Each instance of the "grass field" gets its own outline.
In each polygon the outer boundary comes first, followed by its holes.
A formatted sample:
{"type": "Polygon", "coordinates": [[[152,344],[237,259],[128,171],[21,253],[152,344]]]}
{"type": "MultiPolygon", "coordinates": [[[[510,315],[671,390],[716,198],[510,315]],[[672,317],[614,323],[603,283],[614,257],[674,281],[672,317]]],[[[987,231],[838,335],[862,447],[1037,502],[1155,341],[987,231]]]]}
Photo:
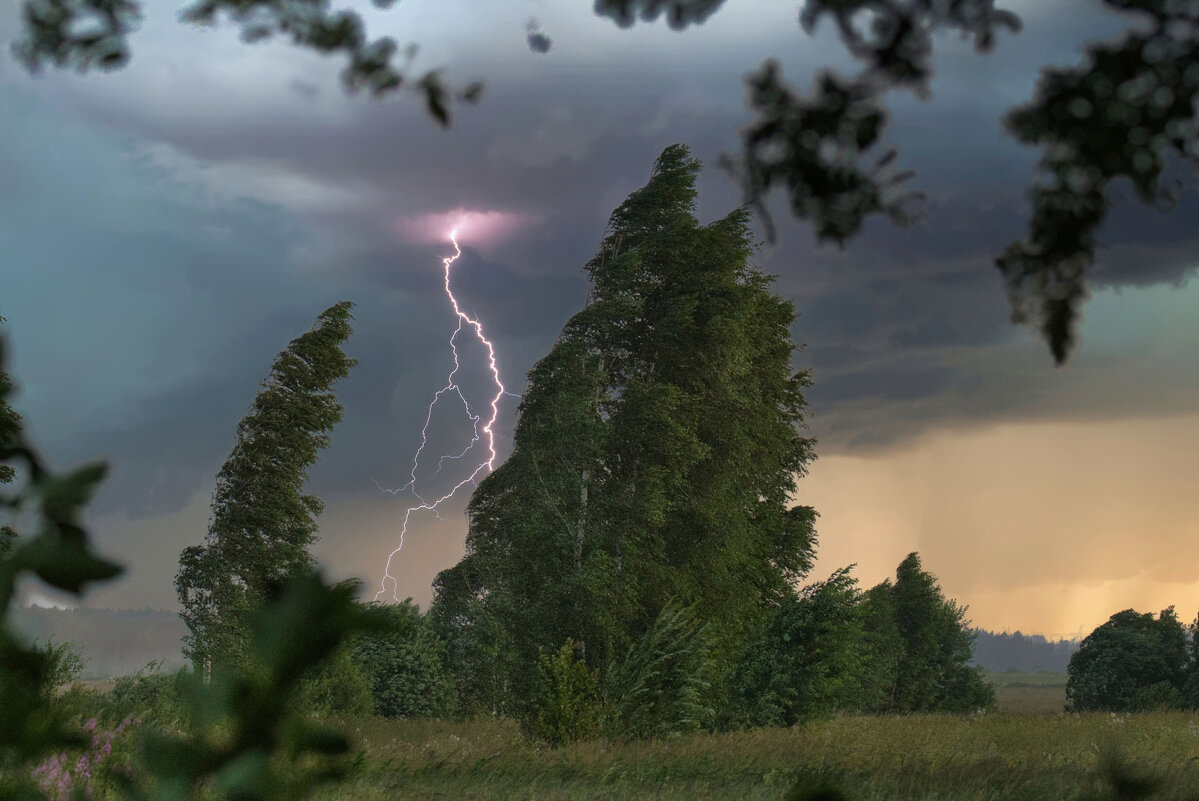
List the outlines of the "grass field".
{"type": "Polygon", "coordinates": [[[994,685],[996,692],[997,711],[1018,714],[1041,714],[1062,712],[1065,706],[1065,689],[1067,677],[1066,673],[987,673],[987,679],[994,685]]]}
{"type": "Polygon", "coordinates": [[[365,756],[363,772],[352,782],[320,795],[322,801],[381,801],[385,799],[660,799],[680,801],[784,799],[797,782],[811,786],[831,780],[853,800],[903,799],[1045,801],[1112,797],[1101,778],[1105,760],[1117,754],[1162,782],[1155,799],[1199,798],[1199,716],[1187,712],[1128,715],[1062,713],[1064,676],[1053,674],[995,674],[1003,711],[973,716],[842,717],[792,728],[694,736],[653,743],[585,743],[554,750],[525,741],[512,723],[489,720],[454,722],[369,720],[348,722],[365,756]]]}

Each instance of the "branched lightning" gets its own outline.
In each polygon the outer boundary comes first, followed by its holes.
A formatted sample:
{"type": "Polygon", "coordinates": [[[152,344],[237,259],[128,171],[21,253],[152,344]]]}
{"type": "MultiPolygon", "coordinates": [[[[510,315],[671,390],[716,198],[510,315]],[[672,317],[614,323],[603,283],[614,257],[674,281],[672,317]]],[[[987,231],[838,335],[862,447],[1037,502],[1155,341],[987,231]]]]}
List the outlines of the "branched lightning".
{"type": "Polygon", "coordinates": [[[421,431],[421,442],[414,455],[409,482],[399,489],[386,489],[376,483],[380,490],[393,495],[410,491],[419,503],[408,507],[404,513],[398,545],[388,556],[379,591],[375,595],[376,601],[390,590],[393,599],[399,603],[398,581],[390,572],[393,559],[402,550],[409,523],[413,514],[422,511],[431,511],[440,520],[439,507],[467,484],[476,485],[480,474],[494,469],[497,457],[494,428],[498,419],[500,401],[507,392],[501,381],[493,343],[485,337],[481,322],[463,311],[452,291],[450,279],[451,267],[462,254],[457,238],[458,228],[449,232],[449,239],[455,249],[455,255],[442,258],[445,292],[459,322],[449,341],[454,366],[447,377],[446,385],[436,392],[428,407],[425,421],[421,431]],[[447,461],[464,459],[482,439],[486,440],[487,458],[479,463],[468,476],[457,483],[446,493],[431,502],[417,492],[416,485],[420,458],[428,442],[428,430],[435,405],[447,393],[457,394],[473,427],[472,441],[459,453],[440,456],[435,477],[447,461]],[[473,327],[476,338],[487,349],[489,369],[497,390],[490,402],[491,417],[480,427],[481,415],[475,413],[455,379],[460,367],[457,339],[464,326],[473,327]]]}

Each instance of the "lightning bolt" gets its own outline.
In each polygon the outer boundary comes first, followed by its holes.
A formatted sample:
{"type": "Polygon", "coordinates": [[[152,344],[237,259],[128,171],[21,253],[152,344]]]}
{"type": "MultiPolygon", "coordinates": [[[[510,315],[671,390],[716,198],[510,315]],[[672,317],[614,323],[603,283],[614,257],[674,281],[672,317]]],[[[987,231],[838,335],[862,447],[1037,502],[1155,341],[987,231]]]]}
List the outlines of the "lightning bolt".
{"type": "Polygon", "coordinates": [[[405,510],[401,527],[398,545],[388,556],[379,589],[374,598],[376,602],[390,590],[393,600],[399,602],[398,581],[390,572],[393,560],[402,549],[409,524],[415,512],[429,511],[439,518],[439,507],[467,484],[476,485],[481,473],[493,471],[497,457],[494,429],[498,418],[500,401],[507,392],[501,380],[493,344],[484,334],[482,323],[462,310],[452,290],[450,281],[451,267],[463,254],[457,241],[458,229],[454,227],[449,234],[449,239],[455,250],[454,255],[443,258],[444,289],[459,323],[449,341],[454,366],[448,375],[445,386],[436,392],[428,407],[425,422],[421,432],[421,443],[414,455],[409,483],[397,489],[386,489],[376,484],[381,491],[394,495],[410,490],[419,502],[405,510]],[[454,393],[461,401],[474,430],[471,441],[461,452],[440,457],[435,477],[448,460],[462,460],[482,440],[486,441],[487,459],[479,463],[469,475],[440,497],[429,502],[416,491],[417,473],[421,456],[428,442],[428,431],[434,408],[440,399],[448,393],[454,393]],[[473,329],[476,339],[487,349],[489,369],[497,391],[490,401],[491,416],[480,427],[481,415],[475,414],[455,378],[460,368],[457,340],[464,327],[473,329]]]}

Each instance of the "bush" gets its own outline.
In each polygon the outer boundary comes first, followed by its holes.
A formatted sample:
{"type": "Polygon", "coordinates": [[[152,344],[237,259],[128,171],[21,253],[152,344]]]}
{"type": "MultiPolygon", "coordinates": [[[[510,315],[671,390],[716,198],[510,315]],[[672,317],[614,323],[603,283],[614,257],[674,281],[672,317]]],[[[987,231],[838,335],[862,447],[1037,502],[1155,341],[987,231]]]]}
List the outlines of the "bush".
{"type": "Polygon", "coordinates": [[[871,646],[866,681],[866,698],[876,712],[968,712],[994,706],[994,692],[983,676],[980,668],[968,664],[973,654],[974,634],[966,618],[966,608],[945,597],[934,576],[923,569],[918,554],[912,553],[897,567],[895,584],[885,581],[865,594],[868,640],[871,646]],[[883,669],[893,671],[890,676],[881,674],[883,669]]]}
{"type": "Polygon", "coordinates": [[[758,637],[751,638],[736,670],[729,704],[733,710],[731,722],[759,726],[790,726],[806,718],[862,706],[862,675],[867,654],[863,615],[856,581],[844,567],[824,581],[805,588],[799,595],[788,594],[768,618],[758,637]]]}
{"type": "Polygon", "coordinates": [[[1185,628],[1170,607],[1159,614],[1158,618],[1129,609],[1117,613],[1087,636],[1070,660],[1066,693],[1069,708],[1076,711],[1094,710],[1131,711],[1168,706],[1176,708],[1182,704],[1189,660],[1185,628]]]}
{"type": "Polygon", "coordinates": [[[607,684],[610,707],[606,727],[613,735],[626,739],[657,738],[694,731],[713,722],[714,712],[711,702],[711,678],[713,663],[706,627],[698,622],[692,611],[670,602],[623,661],[609,672],[607,684]]]}
{"type": "Polygon", "coordinates": [[[336,714],[351,715],[368,715],[372,712],[373,703],[370,679],[352,659],[351,650],[343,645],[331,653],[324,661],[312,668],[297,688],[295,703],[298,710],[320,717],[336,714]]]}
{"type": "Polygon", "coordinates": [[[535,699],[521,719],[522,729],[530,738],[543,741],[555,747],[599,736],[601,729],[601,707],[598,689],[598,674],[576,656],[577,645],[573,639],[569,639],[555,652],[547,652],[544,648],[539,650],[535,699]]]}
{"type": "Polygon", "coordinates": [[[124,676],[115,679],[113,687],[105,697],[106,716],[112,719],[121,719],[132,715],[144,718],[148,717],[163,721],[181,720],[183,713],[181,686],[182,674],[166,674],[159,672],[162,662],[151,662],[131,676],[124,676]]]}
{"type": "Polygon", "coordinates": [[[354,641],[351,652],[353,662],[365,679],[374,713],[386,717],[445,717],[453,713],[456,698],[453,676],[446,666],[445,647],[428,620],[408,598],[404,603],[376,607],[374,611],[386,620],[383,630],[360,636],[354,641]]]}
{"type": "Polygon", "coordinates": [[[35,650],[39,651],[47,661],[48,665],[45,686],[51,692],[76,683],[82,674],[85,667],[86,661],[73,642],[66,642],[56,645],[50,640],[45,646],[34,646],[35,650]]]}

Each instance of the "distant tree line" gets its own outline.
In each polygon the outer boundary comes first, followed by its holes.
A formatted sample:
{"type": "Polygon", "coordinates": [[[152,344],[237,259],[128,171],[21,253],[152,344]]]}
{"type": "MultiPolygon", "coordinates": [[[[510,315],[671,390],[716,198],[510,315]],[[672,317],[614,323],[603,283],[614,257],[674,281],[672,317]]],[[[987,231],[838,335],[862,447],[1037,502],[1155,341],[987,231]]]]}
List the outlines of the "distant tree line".
{"type": "Polygon", "coordinates": [[[1050,640],[1041,635],[1026,635],[1019,631],[995,633],[977,628],[975,632],[973,663],[988,672],[1001,672],[1008,671],[1065,673],[1071,656],[1079,648],[1079,641],[1066,639],[1050,640]]]}

